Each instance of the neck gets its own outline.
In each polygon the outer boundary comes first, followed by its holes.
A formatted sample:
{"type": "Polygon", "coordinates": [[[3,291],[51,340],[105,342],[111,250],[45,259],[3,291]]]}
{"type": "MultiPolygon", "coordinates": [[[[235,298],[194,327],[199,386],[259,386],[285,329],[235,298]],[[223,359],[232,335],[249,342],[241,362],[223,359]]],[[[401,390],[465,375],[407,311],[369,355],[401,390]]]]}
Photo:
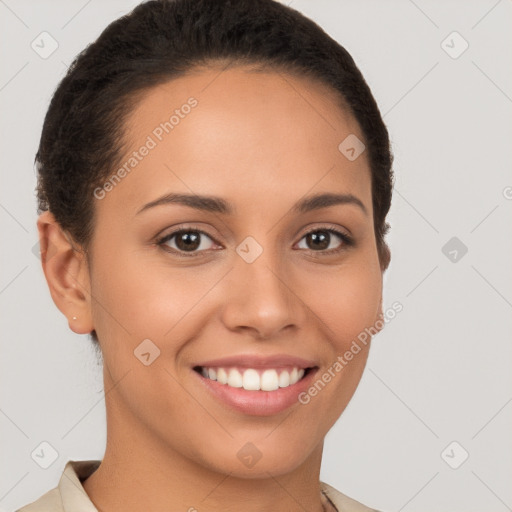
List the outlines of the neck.
{"type": "MultiPolygon", "coordinates": [[[[181,510],[191,512],[206,510],[210,512],[229,512],[233,511],[256,512],[302,512],[306,510],[313,512],[322,512],[330,509],[322,505],[326,502],[321,495],[317,472],[310,467],[318,457],[316,453],[293,473],[281,476],[256,479],[240,478],[211,471],[189,460],[185,460],[177,454],[161,456],[162,451],[158,452],[160,456],[148,456],[149,451],[140,453],[139,449],[144,445],[138,442],[137,449],[121,454],[108,449],[99,467],[83,484],[85,490],[98,510],[112,512],[138,512],[142,510],[181,510]]],[[[122,441],[117,446],[129,446],[133,439],[122,441]]]]}
{"type": "Polygon", "coordinates": [[[83,482],[83,487],[99,512],[127,512],[176,510],[199,512],[206,510],[210,512],[293,512],[298,511],[324,512],[333,510],[321,494],[319,477],[323,443],[314,448],[306,459],[297,467],[285,474],[273,475],[271,471],[266,472],[266,476],[255,478],[234,476],[232,471],[219,471],[202,463],[201,454],[193,454],[197,457],[186,456],[167,445],[136,418],[116,410],[115,403],[107,403],[107,448],[99,468],[83,482]]]}

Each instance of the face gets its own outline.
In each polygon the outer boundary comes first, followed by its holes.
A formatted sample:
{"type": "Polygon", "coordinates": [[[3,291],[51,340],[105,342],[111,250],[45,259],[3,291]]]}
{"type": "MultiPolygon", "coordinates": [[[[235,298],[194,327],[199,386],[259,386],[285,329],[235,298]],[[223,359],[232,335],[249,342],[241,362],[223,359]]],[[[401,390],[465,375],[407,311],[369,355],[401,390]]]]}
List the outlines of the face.
{"type": "Polygon", "coordinates": [[[307,79],[271,72],[256,73],[247,68],[200,70],[148,91],[136,105],[127,122],[125,171],[95,194],[95,227],[86,279],[90,292],[90,319],[100,341],[104,359],[106,391],[116,384],[115,392],[107,393],[107,410],[110,432],[136,439],[152,453],[173,454],[211,470],[251,477],[286,474],[320,454],[324,437],[344,410],[357,387],[367,359],[369,343],[363,344],[350,361],[344,356],[358,336],[379,319],[383,274],[378,260],[373,221],[370,166],[365,152],[351,161],[337,147],[350,134],[364,140],[357,122],[339,106],[332,90],[307,79]],[[308,202],[311,197],[326,194],[350,197],[344,200],[308,202]],[[252,467],[247,456],[260,457],[252,467]],[[269,390],[245,390],[259,385],[269,390]],[[334,363],[345,360],[342,370],[334,363]]]}

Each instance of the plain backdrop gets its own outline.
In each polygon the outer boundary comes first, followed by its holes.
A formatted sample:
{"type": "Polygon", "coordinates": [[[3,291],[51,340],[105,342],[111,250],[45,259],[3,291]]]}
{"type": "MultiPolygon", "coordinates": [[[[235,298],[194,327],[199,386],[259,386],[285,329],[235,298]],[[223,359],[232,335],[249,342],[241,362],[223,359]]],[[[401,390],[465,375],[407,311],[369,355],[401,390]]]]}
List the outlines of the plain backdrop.
{"type": "MultiPolygon", "coordinates": [[[[512,170],[512,1],[356,0],[291,0],[290,5],[313,19],[351,53],[371,87],[390,132],[395,156],[396,185],[390,214],[392,262],[385,276],[384,310],[399,300],[404,310],[375,338],[362,382],[344,414],[327,436],[321,479],[358,500],[383,511],[503,512],[512,509],[512,170]]],[[[73,334],[50,298],[37,255],[37,246],[34,157],[49,99],[73,58],[113,20],[130,11],[137,2],[126,0],[0,0],[0,103],[1,107],[0,226],[2,234],[0,264],[1,358],[0,425],[2,444],[0,476],[0,509],[7,511],[31,502],[56,485],[67,459],[101,459],[105,445],[105,415],[101,372],[88,337],[73,334]],[[30,455],[45,441],[57,451],[55,463],[43,470],[30,455]]]]}

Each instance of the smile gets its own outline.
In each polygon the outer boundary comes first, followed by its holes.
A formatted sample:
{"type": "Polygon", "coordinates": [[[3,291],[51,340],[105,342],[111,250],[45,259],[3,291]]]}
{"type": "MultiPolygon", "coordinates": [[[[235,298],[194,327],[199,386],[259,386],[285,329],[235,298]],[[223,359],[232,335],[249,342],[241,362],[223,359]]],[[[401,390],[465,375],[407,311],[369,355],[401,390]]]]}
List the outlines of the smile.
{"type": "Polygon", "coordinates": [[[308,388],[320,367],[316,366],[305,366],[312,362],[298,361],[296,357],[294,362],[289,360],[285,361],[274,358],[273,363],[267,360],[264,364],[258,359],[245,366],[241,366],[240,361],[230,360],[193,366],[193,375],[197,376],[199,393],[205,392],[207,396],[231,410],[235,410],[246,415],[259,416],[271,416],[282,412],[293,406],[302,407],[297,397],[308,388]]]}
{"type": "Polygon", "coordinates": [[[242,388],[249,391],[274,391],[282,388],[286,388],[295,384],[302,379],[311,368],[290,367],[286,368],[268,368],[264,369],[260,368],[220,367],[198,367],[193,368],[204,377],[230,387],[235,388],[242,388]]]}

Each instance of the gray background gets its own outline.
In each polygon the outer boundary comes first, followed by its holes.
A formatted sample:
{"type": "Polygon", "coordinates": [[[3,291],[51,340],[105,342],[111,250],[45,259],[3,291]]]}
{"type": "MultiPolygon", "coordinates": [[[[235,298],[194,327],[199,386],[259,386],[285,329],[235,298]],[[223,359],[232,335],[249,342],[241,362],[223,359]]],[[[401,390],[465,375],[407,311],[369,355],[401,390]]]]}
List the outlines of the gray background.
{"type": "MultiPolygon", "coordinates": [[[[512,59],[512,1],[354,0],[295,0],[285,2],[315,20],[350,52],[369,83],[390,130],[395,156],[396,187],[390,216],[392,263],[385,277],[384,310],[399,300],[405,308],[374,340],[366,371],[349,407],[327,437],[321,478],[350,496],[383,511],[512,511],[512,236],[512,59]],[[447,36],[456,30],[470,46],[455,59],[464,41],[447,36]],[[459,464],[465,451],[470,456],[457,470],[449,466],[459,464]],[[455,236],[455,246],[442,247],[455,236]],[[462,243],[469,250],[462,257],[462,243]]],[[[109,22],[130,10],[138,2],[125,0],[0,1],[1,73],[0,77],[1,135],[0,225],[2,236],[0,263],[1,352],[0,428],[2,433],[0,510],[11,510],[32,501],[56,485],[67,459],[101,459],[105,444],[105,415],[101,372],[87,336],[74,335],[50,298],[38,259],[32,251],[37,241],[33,161],[43,120],[51,95],[73,57],[97,36],[109,22]],[[46,470],[35,463],[30,454],[45,440],[58,451],[58,459],[46,470]],[[45,30],[59,43],[56,51],[44,60],[30,46],[45,30]]]]}

